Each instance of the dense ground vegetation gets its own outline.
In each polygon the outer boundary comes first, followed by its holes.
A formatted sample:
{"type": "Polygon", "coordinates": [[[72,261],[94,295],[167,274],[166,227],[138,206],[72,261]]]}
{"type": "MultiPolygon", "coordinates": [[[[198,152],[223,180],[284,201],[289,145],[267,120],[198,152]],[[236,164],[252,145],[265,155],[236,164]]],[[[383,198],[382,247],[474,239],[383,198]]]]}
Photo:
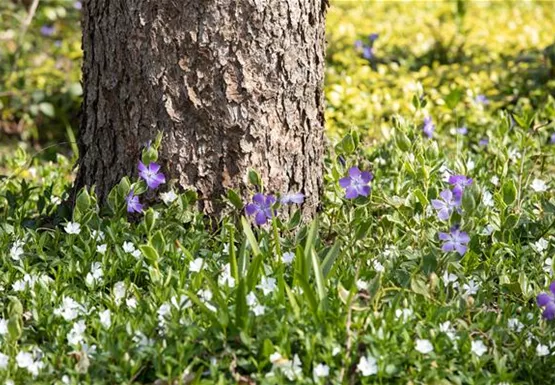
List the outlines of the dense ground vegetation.
{"type": "Polygon", "coordinates": [[[0,156],[0,311],[0,384],[140,383],[144,384],[281,383],[424,384],[549,384],[555,382],[555,331],[549,319],[555,317],[555,300],[550,293],[555,234],[554,160],[555,156],[554,43],[555,16],[548,3],[462,2],[396,3],[335,2],[330,10],[328,28],[327,113],[330,144],[326,164],[326,181],[322,213],[311,223],[302,223],[294,208],[303,200],[300,196],[279,197],[263,188],[254,169],[250,176],[253,198],[245,203],[231,190],[225,198],[229,208],[223,220],[215,226],[195,210],[195,193],[179,191],[155,169],[157,142],[144,151],[140,176],[129,175],[113,191],[106,206],[99,207],[92,192],[81,191],[72,214],[58,206],[68,196],[72,178],[71,145],[48,147],[50,140],[72,142],[79,100],[79,3],[52,1],[40,6],[24,37],[19,27],[27,13],[8,2],[0,20],[0,128],[4,146],[0,156]],[[157,203],[140,206],[145,193],[157,197],[157,203]],[[37,155],[32,147],[40,142],[44,147],[37,155]]]}

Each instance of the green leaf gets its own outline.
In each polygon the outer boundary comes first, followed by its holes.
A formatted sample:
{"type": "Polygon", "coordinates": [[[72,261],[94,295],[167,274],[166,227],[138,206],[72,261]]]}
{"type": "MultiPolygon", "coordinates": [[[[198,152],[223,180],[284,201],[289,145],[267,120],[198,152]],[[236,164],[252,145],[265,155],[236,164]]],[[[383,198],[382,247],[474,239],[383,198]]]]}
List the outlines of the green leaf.
{"type": "Polygon", "coordinates": [[[299,307],[294,294],[291,290],[287,284],[284,285],[289,302],[294,313],[296,318],[300,318],[300,307],[299,307]]]}
{"type": "Polygon", "coordinates": [[[155,248],[149,245],[140,245],[139,248],[143,254],[150,263],[154,265],[157,265],[159,259],[159,255],[155,248]]]}
{"type": "Polygon", "coordinates": [[[421,205],[425,207],[428,206],[429,202],[427,198],[423,192],[419,189],[417,189],[413,191],[414,196],[416,197],[421,204],[421,205]]]}
{"type": "Polygon", "coordinates": [[[156,249],[159,254],[163,254],[165,251],[166,246],[166,242],[162,233],[159,229],[154,235],[151,240],[150,242],[152,246],[156,249]]]}
{"type": "Polygon", "coordinates": [[[52,118],[53,117],[55,116],[55,112],[54,107],[52,104],[45,102],[38,104],[38,106],[39,110],[45,115],[52,118]]]}
{"type": "Polygon", "coordinates": [[[236,324],[239,329],[244,329],[247,322],[249,311],[246,300],[246,296],[247,296],[245,280],[240,278],[236,293],[236,309],[235,307],[236,312],[235,316],[236,320],[236,324]]]}
{"type": "Polygon", "coordinates": [[[149,208],[146,212],[144,218],[144,222],[147,234],[148,233],[149,234],[154,230],[156,222],[155,216],[154,212],[152,208],[149,208]]]}
{"type": "Polygon", "coordinates": [[[256,171],[251,169],[251,170],[248,171],[248,176],[249,182],[253,185],[257,187],[261,187],[262,185],[261,179],[259,175],[256,171]]]}
{"type": "Polygon", "coordinates": [[[430,295],[427,288],[426,283],[422,278],[418,277],[413,277],[411,281],[411,290],[416,293],[428,298],[430,295]]]}
{"type": "Polygon", "coordinates": [[[322,272],[324,276],[324,277],[328,278],[329,275],[339,254],[340,248],[340,243],[338,240],[328,252],[322,264],[322,272]]]}
{"type": "Polygon", "coordinates": [[[258,243],[258,242],[255,237],[250,225],[246,218],[243,216],[241,219],[241,221],[243,228],[244,233],[252,250],[254,255],[257,256],[262,253],[261,252],[259,248],[258,243]]]}
{"type": "Polygon", "coordinates": [[[237,210],[242,210],[244,205],[242,200],[238,193],[232,189],[229,189],[227,193],[227,197],[228,199],[237,210]]]}
{"type": "Polygon", "coordinates": [[[322,271],[321,272],[320,262],[316,253],[314,249],[312,249],[311,253],[312,265],[315,277],[316,284],[320,303],[325,303],[327,296],[327,292],[325,282],[322,271]]]}
{"type": "Polygon", "coordinates": [[[508,206],[514,203],[516,199],[517,191],[515,183],[513,180],[508,180],[503,184],[502,189],[502,196],[504,203],[508,206]]]}
{"type": "Polygon", "coordinates": [[[304,296],[308,303],[309,308],[314,316],[317,316],[318,312],[318,303],[316,298],[307,280],[300,274],[296,276],[297,281],[301,287],[304,296]]]}

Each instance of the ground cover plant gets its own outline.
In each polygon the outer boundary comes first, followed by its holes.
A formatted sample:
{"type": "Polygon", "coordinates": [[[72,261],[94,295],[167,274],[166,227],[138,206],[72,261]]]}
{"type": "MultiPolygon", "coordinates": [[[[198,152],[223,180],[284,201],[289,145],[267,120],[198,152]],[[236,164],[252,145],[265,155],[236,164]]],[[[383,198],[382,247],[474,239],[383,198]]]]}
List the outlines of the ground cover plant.
{"type": "MultiPolygon", "coordinates": [[[[303,222],[298,210],[304,198],[301,194],[284,195],[265,189],[255,169],[247,175],[252,193],[245,202],[232,189],[222,198],[228,207],[221,221],[210,221],[196,210],[196,193],[181,190],[157,168],[158,140],[145,147],[134,174],[124,178],[113,190],[106,205],[99,206],[93,191],[78,191],[74,212],[60,205],[71,194],[72,159],[56,147],[40,152],[10,147],[2,154],[0,190],[0,384],[136,383],[141,384],[314,384],[553,384],[555,355],[553,260],[555,232],[554,162],[555,152],[555,99],[549,47],[553,42],[554,15],[545,3],[422,3],[406,12],[406,5],[336,2],[329,12],[329,47],[326,91],[329,138],[323,208],[314,220],[303,222]]],[[[61,11],[45,15],[58,32],[76,30],[61,11]]],[[[26,102],[5,108],[11,115],[28,114],[26,102]]],[[[62,2],[51,7],[77,13],[79,5],[62,2]]],[[[53,101],[53,119],[65,110],[53,101]]],[[[30,40],[42,33],[40,23],[30,40]]]]}

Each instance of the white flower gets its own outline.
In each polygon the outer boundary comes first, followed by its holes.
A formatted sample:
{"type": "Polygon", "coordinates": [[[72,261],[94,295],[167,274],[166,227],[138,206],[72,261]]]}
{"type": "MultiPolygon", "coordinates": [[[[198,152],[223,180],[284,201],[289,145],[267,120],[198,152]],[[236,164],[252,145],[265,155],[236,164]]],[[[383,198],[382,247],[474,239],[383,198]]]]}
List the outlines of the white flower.
{"type": "Polygon", "coordinates": [[[449,321],[445,321],[447,322],[442,323],[439,328],[441,333],[442,332],[445,333],[451,341],[456,341],[457,339],[456,332],[455,334],[455,329],[451,327],[451,322],[449,321]]]}
{"type": "Polygon", "coordinates": [[[69,376],[65,375],[63,375],[61,379],[62,383],[66,385],[70,385],[71,384],[71,380],[70,380],[69,376]]]}
{"type": "Polygon", "coordinates": [[[76,235],[80,234],[81,229],[79,223],[72,222],[68,222],[65,227],[65,229],[66,233],[70,234],[74,234],[76,235]]]}
{"type": "Polygon", "coordinates": [[[445,269],[443,276],[442,276],[445,287],[452,283],[456,283],[458,280],[458,276],[452,273],[450,273],[446,270],[445,269]]]}
{"type": "Polygon", "coordinates": [[[77,318],[79,314],[84,312],[83,306],[74,300],[70,297],[63,297],[62,302],[62,306],[54,310],[54,314],[61,316],[64,320],[68,321],[72,321],[77,318]]]}
{"type": "Polygon", "coordinates": [[[508,320],[508,327],[513,330],[517,332],[521,332],[524,327],[524,326],[519,320],[515,318],[512,318],[508,320]]]}
{"type": "Polygon", "coordinates": [[[253,307],[252,308],[253,313],[257,316],[263,315],[265,312],[266,307],[258,303],[253,307]]]}
{"type": "Polygon", "coordinates": [[[44,367],[44,363],[39,360],[35,360],[35,357],[31,353],[25,352],[19,352],[16,356],[16,361],[19,368],[26,368],[33,376],[37,376],[40,370],[44,367]]]}
{"type": "Polygon", "coordinates": [[[413,153],[409,153],[407,156],[407,158],[410,163],[414,163],[415,159],[415,155],[413,153]]]}
{"type": "Polygon", "coordinates": [[[540,238],[536,243],[535,241],[534,245],[538,253],[542,253],[547,250],[547,249],[549,245],[548,241],[543,238],[540,238]]]}
{"type": "Polygon", "coordinates": [[[335,346],[332,350],[332,356],[335,356],[341,352],[341,348],[337,346],[335,346]]]}
{"type": "Polygon", "coordinates": [[[178,309],[183,309],[187,308],[191,306],[191,304],[189,300],[186,295],[182,295],[178,298],[177,296],[172,297],[170,301],[172,305],[178,309]]]}
{"type": "Polygon", "coordinates": [[[262,290],[265,296],[266,295],[273,293],[277,287],[275,278],[271,278],[263,277],[262,276],[260,284],[256,286],[257,288],[262,290]]]}
{"type": "Polygon", "coordinates": [[[295,253],[291,252],[286,252],[282,255],[282,259],[283,263],[287,264],[291,264],[293,261],[295,257],[295,253]]]}
{"type": "Polygon", "coordinates": [[[486,190],[484,190],[482,196],[482,203],[487,207],[493,207],[494,205],[493,195],[488,191],[486,190]]]}
{"type": "Polygon", "coordinates": [[[2,353],[0,353],[0,370],[4,370],[8,367],[9,361],[9,357],[6,355],[2,353]]]}
{"type": "Polygon", "coordinates": [[[8,320],[6,320],[2,318],[0,318],[0,335],[7,335],[8,333],[8,320]]]}
{"type": "Polygon", "coordinates": [[[403,318],[403,321],[407,321],[412,315],[413,313],[412,309],[408,308],[403,308],[405,309],[396,309],[395,314],[397,319],[403,318]]]}
{"type": "Polygon", "coordinates": [[[548,273],[552,273],[553,270],[552,269],[553,263],[552,258],[546,258],[546,259],[544,262],[544,268],[543,266],[544,271],[548,273]]]}
{"type": "Polygon", "coordinates": [[[473,170],[475,167],[475,162],[472,160],[468,160],[467,165],[466,165],[468,170],[473,170]]]}
{"type": "Polygon", "coordinates": [[[224,266],[223,270],[219,276],[218,279],[218,284],[222,286],[227,284],[228,287],[233,288],[235,285],[235,280],[231,275],[231,268],[229,263],[224,266]]]}
{"type": "Polygon", "coordinates": [[[473,279],[470,279],[468,283],[463,285],[463,289],[464,291],[463,296],[466,297],[470,296],[471,295],[475,295],[480,287],[479,284],[475,283],[473,279]]]}
{"type": "Polygon", "coordinates": [[[548,346],[540,344],[539,343],[536,347],[536,352],[537,356],[541,357],[544,356],[549,355],[549,350],[548,346]]]}
{"type": "Polygon", "coordinates": [[[139,259],[141,255],[141,251],[137,249],[138,250],[134,250],[131,254],[134,258],[139,259]]]}
{"type": "Polygon", "coordinates": [[[99,283],[101,282],[103,277],[102,264],[98,262],[96,262],[91,265],[91,270],[87,275],[85,279],[86,284],[90,287],[94,286],[94,284],[99,283]]]}
{"type": "Polygon", "coordinates": [[[229,254],[230,245],[227,243],[225,243],[223,247],[223,253],[225,254],[229,254]]]}
{"type": "Polygon", "coordinates": [[[120,281],[114,285],[113,293],[114,295],[115,302],[118,306],[120,304],[123,298],[125,298],[126,294],[126,287],[124,282],[120,281]]]}
{"type": "Polygon", "coordinates": [[[24,253],[22,246],[23,246],[23,242],[21,241],[17,241],[15,242],[14,242],[10,250],[10,256],[13,260],[17,261],[21,260],[21,258],[24,253]]]}
{"type": "Polygon", "coordinates": [[[51,203],[55,205],[59,205],[62,201],[60,197],[54,196],[52,196],[51,199],[51,203]]]}
{"type": "Polygon", "coordinates": [[[329,376],[330,369],[329,366],[326,365],[322,363],[321,363],[314,367],[313,371],[314,377],[325,377],[329,376]]]}
{"type": "Polygon", "coordinates": [[[129,308],[134,309],[136,309],[137,303],[137,301],[135,297],[131,297],[126,299],[126,304],[129,308]]]}
{"type": "Polygon", "coordinates": [[[282,355],[278,352],[277,351],[273,353],[272,353],[269,358],[271,363],[274,364],[278,363],[283,359],[282,355]]]}
{"type": "Polygon", "coordinates": [[[173,190],[169,190],[171,191],[165,192],[160,194],[160,196],[163,202],[167,205],[169,205],[176,200],[178,196],[177,196],[173,190]]]}
{"type": "Polygon", "coordinates": [[[100,244],[102,245],[98,245],[96,249],[98,253],[103,254],[105,254],[107,250],[107,244],[100,244]]]}
{"type": "Polygon", "coordinates": [[[415,350],[423,354],[428,354],[433,351],[433,346],[431,342],[429,340],[425,339],[417,339],[416,342],[415,350]]]}
{"type": "Polygon", "coordinates": [[[280,365],[280,368],[284,375],[291,381],[293,381],[298,378],[302,377],[302,364],[297,354],[295,354],[292,361],[288,361],[286,364],[280,365]]]}
{"type": "Polygon", "coordinates": [[[378,272],[382,272],[386,269],[384,267],[379,261],[375,260],[373,262],[373,266],[377,273],[378,272]]]}
{"type": "Polygon", "coordinates": [[[197,273],[201,271],[203,266],[203,259],[201,258],[196,258],[196,259],[192,261],[189,263],[189,267],[190,271],[194,272],[198,272],[197,273]]]}
{"type": "Polygon", "coordinates": [[[489,236],[494,232],[494,227],[490,224],[489,224],[483,229],[482,234],[482,235],[489,236]]]}
{"type": "Polygon", "coordinates": [[[365,281],[361,279],[358,279],[356,282],[357,289],[360,290],[366,290],[368,286],[368,282],[365,281]]]}
{"type": "Polygon", "coordinates": [[[521,158],[521,154],[518,150],[514,149],[510,149],[508,153],[509,158],[514,161],[514,160],[519,159],[521,158]]]}
{"type": "Polygon", "coordinates": [[[499,178],[496,176],[492,176],[490,180],[491,183],[495,186],[497,186],[499,183],[499,178]]]}
{"type": "Polygon", "coordinates": [[[538,179],[534,179],[531,184],[530,187],[536,192],[545,192],[547,189],[547,184],[542,180],[538,179]]]}
{"type": "Polygon", "coordinates": [[[105,238],[105,233],[99,230],[99,231],[93,229],[92,231],[91,229],[91,234],[92,238],[99,241],[103,241],[105,238]]]}
{"type": "Polygon", "coordinates": [[[77,345],[83,342],[84,342],[84,337],[85,339],[84,333],[86,329],[85,321],[84,320],[80,320],[74,324],[67,336],[68,343],[71,345],[77,345]]]}
{"type": "Polygon", "coordinates": [[[487,348],[485,344],[481,340],[471,341],[471,349],[472,353],[473,353],[479,357],[480,357],[485,353],[486,353],[488,349],[487,348]]]}
{"type": "Polygon", "coordinates": [[[367,377],[365,376],[370,376],[378,373],[377,361],[374,357],[370,356],[366,356],[368,357],[361,357],[359,362],[357,365],[357,370],[361,372],[362,376],[367,377]]]}
{"type": "Polygon", "coordinates": [[[171,313],[171,307],[169,303],[163,303],[160,307],[157,312],[159,321],[162,326],[165,322],[166,317],[171,313]]]}
{"type": "Polygon", "coordinates": [[[103,327],[107,329],[109,329],[111,325],[111,311],[108,309],[105,310],[99,313],[100,322],[103,327]]]}
{"type": "Polygon", "coordinates": [[[122,246],[123,250],[127,253],[132,253],[136,250],[134,245],[132,244],[134,243],[129,242],[125,241],[122,246]]]}

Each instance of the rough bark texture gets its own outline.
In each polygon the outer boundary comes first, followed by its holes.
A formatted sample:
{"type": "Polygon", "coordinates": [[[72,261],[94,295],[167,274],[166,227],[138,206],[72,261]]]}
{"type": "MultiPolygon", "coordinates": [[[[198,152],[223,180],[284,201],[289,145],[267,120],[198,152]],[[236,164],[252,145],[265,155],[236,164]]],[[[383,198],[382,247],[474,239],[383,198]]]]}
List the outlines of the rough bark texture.
{"type": "Polygon", "coordinates": [[[218,201],[228,187],[244,190],[248,168],[256,169],[264,180],[267,192],[303,191],[306,195],[305,214],[310,215],[317,206],[322,183],[323,133],[323,89],[326,0],[88,0],[84,3],[83,36],[84,62],[83,66],[84,100],[80,139],[80,157],[76,187],[95,184],[101,201],[123,175],[135,175],[141,149],[160,130],[164,132],[161,160],[165,172],[183,187],[196,189],[203,199],[203,208],[208,214],[219,211],[218,201]]]}

